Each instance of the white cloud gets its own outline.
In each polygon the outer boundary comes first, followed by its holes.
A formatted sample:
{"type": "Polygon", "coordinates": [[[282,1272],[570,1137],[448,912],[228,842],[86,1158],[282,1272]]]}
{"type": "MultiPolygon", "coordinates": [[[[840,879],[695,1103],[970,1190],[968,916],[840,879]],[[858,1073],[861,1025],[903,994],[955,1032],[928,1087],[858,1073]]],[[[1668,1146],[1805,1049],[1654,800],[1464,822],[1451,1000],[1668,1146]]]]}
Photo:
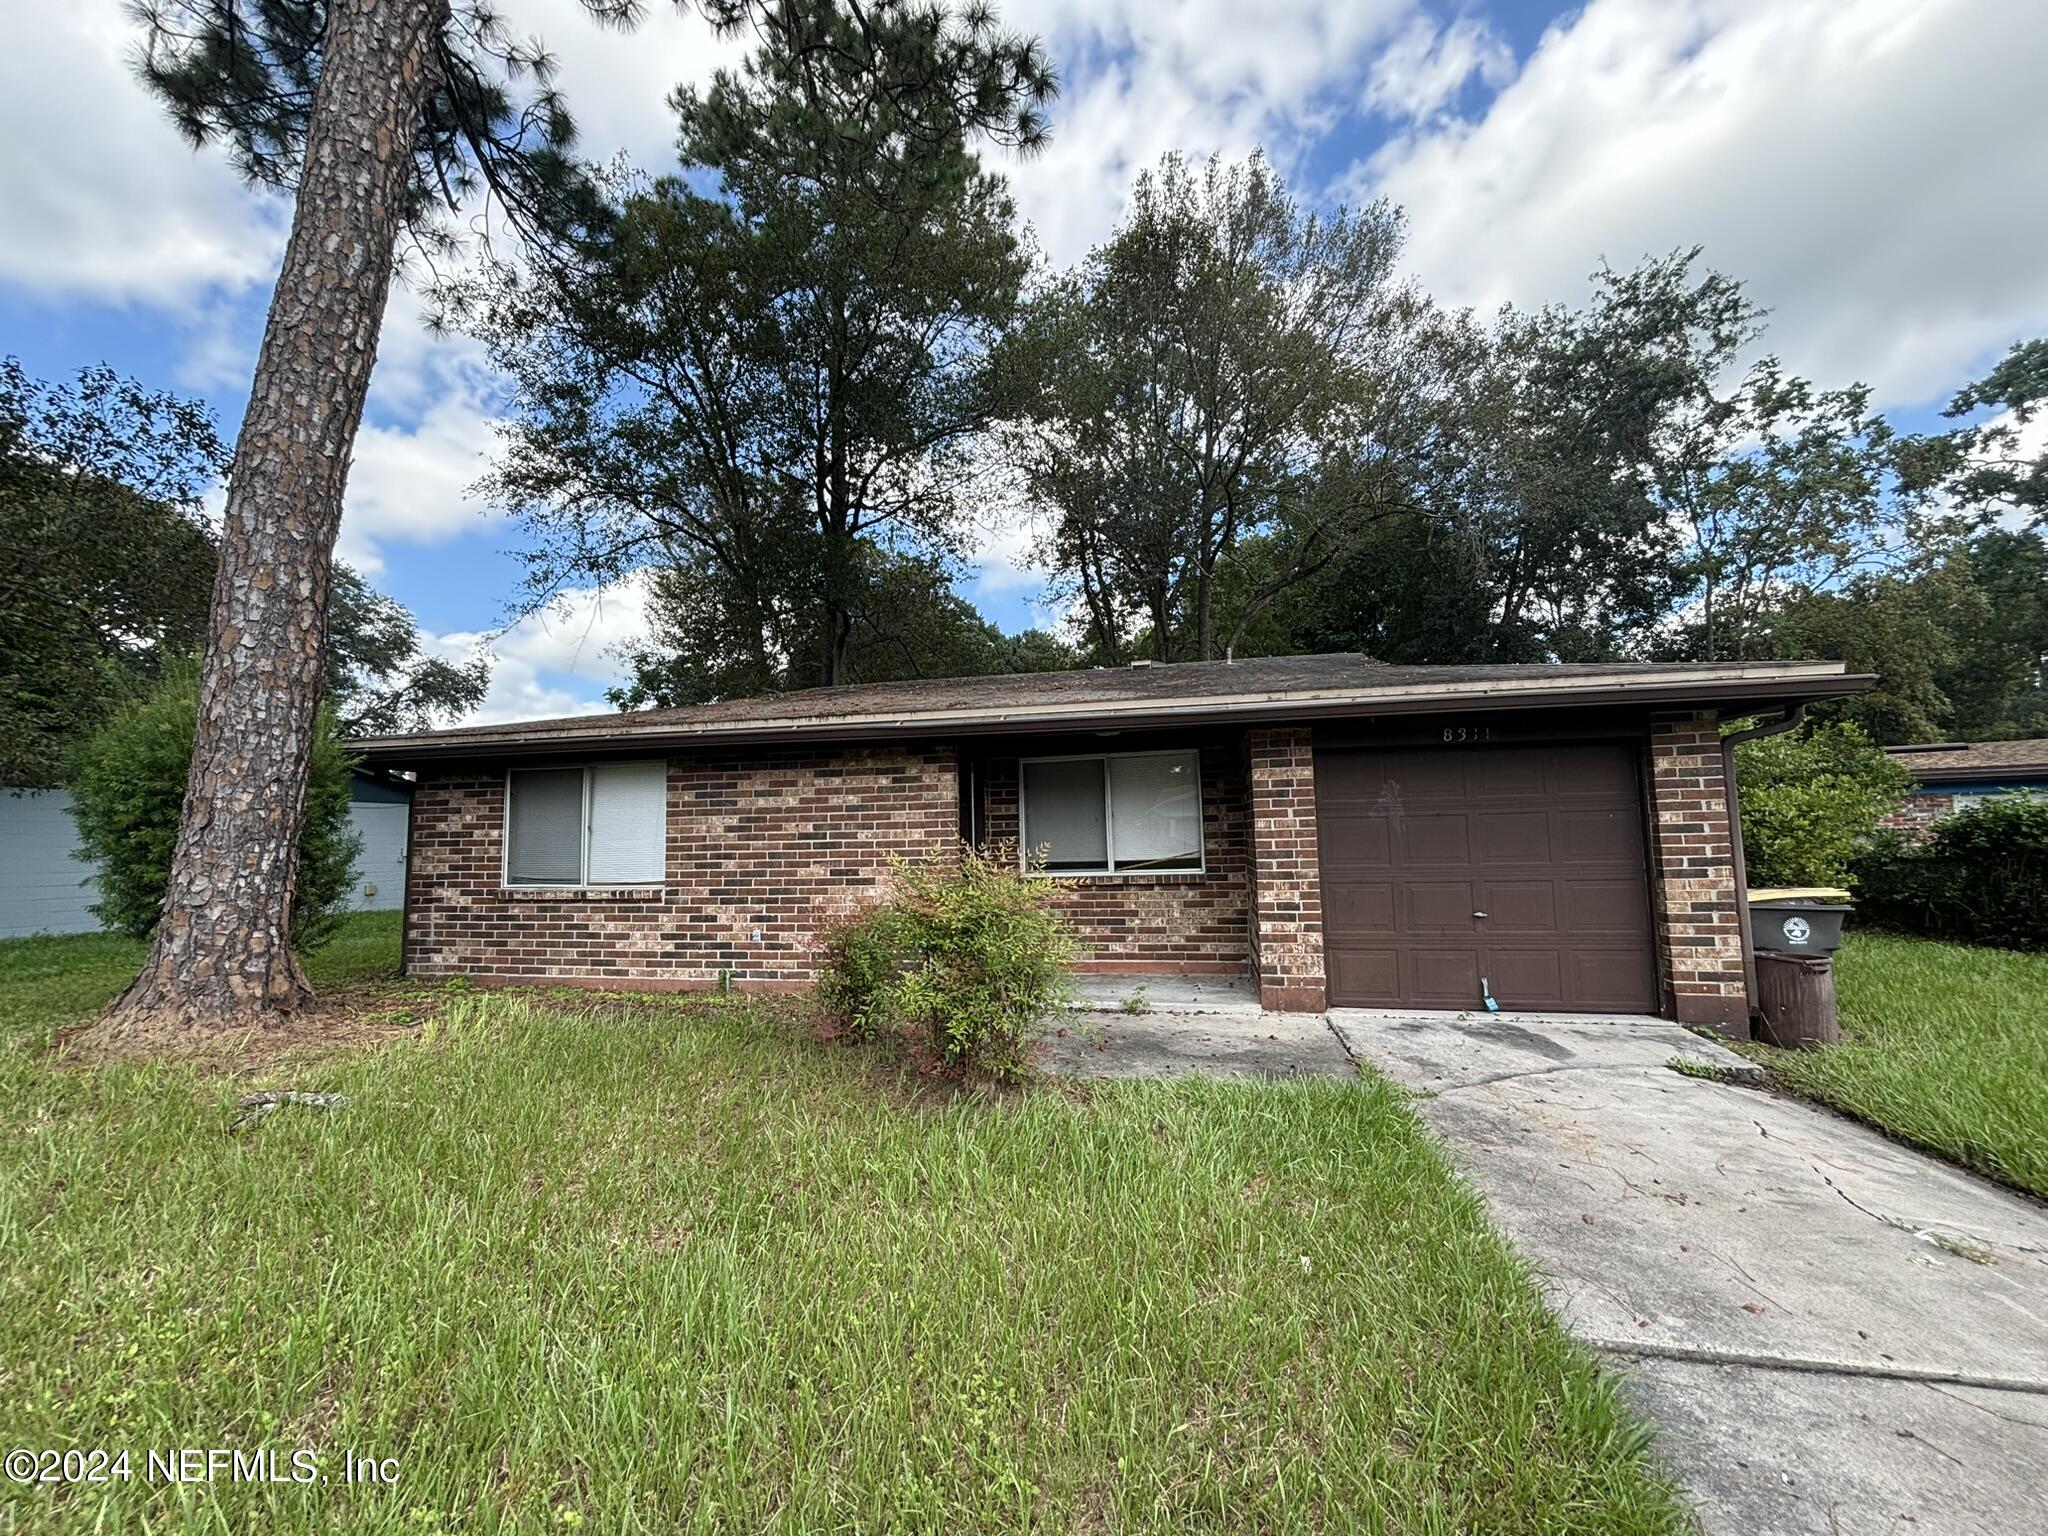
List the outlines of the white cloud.
{"type": "Polygon", "coordinates": [[[1275,0],[1251,13],[1229,0],[1197,0],[1172,6],[1144,0],[1026,0],[1001,7],[1005,25],[1041,35],[1066,77],[1046,152],[1022,162],[998,153],[987,158],[1013,182],[1021,212],[1036,228],[1046,253],[1056,265],[1071,264],[1110,232],[1137,175],[1171,149],[1197,161],[1216,153],[1236,159],[1263,145],[1278,165],[1289,166],[1348,105],[1371,50],[1414,12],[1414,0],[1356,0],[1336,6],[1317,0],[1275,0]]]}
{"type": "Polygon", "coordinates": [[[1512,50],[1483,22],[1464,16],[1443,27],[1425,16],[1417,16],[1375,57],[1367,79],[1365,103],[1393,118],[1427,119],[1450,105],[1474,74],[1489,86],[1500,86],[1514,75],[1512,50]]]}
{"type": "Polygon", "coordinates": [[[564,592],[547,610],[529,615],[500,633],[457,632],[422,636],[424,648],[434,655],[463,661],[483,650],[493,659],[490,689],[482,705],[461,724],[486,724],[603,712],[612,708],[602,696],[604,689],[626,677],[618,655],[620,648],[644,640],[648,630],[644,581],[636,575],[608,589],[574,589],[564,592]]]}
{"type": "Polygon", "coordinates": [[[393,541],[424,545],[437,544],[480,526],[487,509],[468,492],[485,470],[493,444],[493,417],[475,391],[453,384],[428,402],[416,420],[405,426],[365,424],[357,434],[337,552],[366,575],[375,576],[384,566],[383,546],[393,541]]]}
{"type": "Polygon", "coordinates": [[[0,278],[39,295],[81,295],[104,300],[171,302],[215,286],[237,291],[272,279],[281,256],[288,211],[281,200],[251,194],[216,148],[195,152],[178,135],[159,104],[135,81],[128,63],[140,32],[113,0],[10,6],[0,61],[0,132],[10,149],[0,160],[0,208],[5,208],[6,238],[0,241],[0,278]]]}
{"type": "Polygon", "coordinates": [[[1948,0],[1774,0],[1594,0],[1555,27],[1478,120],[1438,119],[1399,137],[1355,170],[1342,189],[1354,196],[1383,192],[1409,209],[1412,265],[1439,297],[1486,306],[1577,298],[1601,258],[1626,268],[1644,255],[1704,243],[1707,262],[1749,281],[1753,297],[1775,310],[1769,344],[1794,368],[1830,383],[1867,379],[1891,406],[1943,397],[1981,360],[2048,323],[2048,198],[2042,195],[2043,92],[2048,69],[2048,8],[1948,0]]]}

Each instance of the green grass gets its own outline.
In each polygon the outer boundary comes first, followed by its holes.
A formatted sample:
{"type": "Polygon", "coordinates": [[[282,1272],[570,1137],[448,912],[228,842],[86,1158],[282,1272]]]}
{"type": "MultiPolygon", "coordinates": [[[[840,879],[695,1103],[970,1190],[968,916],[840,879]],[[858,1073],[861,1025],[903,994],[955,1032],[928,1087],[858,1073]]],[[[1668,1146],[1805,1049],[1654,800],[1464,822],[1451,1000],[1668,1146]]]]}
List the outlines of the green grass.
{"type": "Polygon", "coordinates": [[[2048,957],[1861,932],[1847,936],[1837,963],[1837,988],[1844,1043],[1819,1050],[1786,1052],[1759,1045],[1746,1048],[1787,1086],[1901,1137],[2041,1196],[2048,1197],[2048,957]]]}
{"type": "Polygon", "coordinates": [[[352,1531],[1682,1531],[1689,1517],[1644,1460],[1643,1438],[1392,1089],[1343,1083],[1106,1085],[1083,1097],[1043,1088],[994,1099],[936,1097],[859,1050],[819,1046],[767,1011],[739,1003],[619,1001],[448,991],[418,1040],[300,1068],[283,1084],[349,1094],[339,1113],[285,1107],[252,1133],[229,1135],[230,1102],[245,1086],[166,1067],[55,1067],[38,1044],[53,1009],[94,1007],[127,963],[102,945],[0,949],[0,1016],[34,1024],[0,1044],[0,1400],[6,1445],[131,1449],[201,1446],[316,1450],[335,1477],[343,1452],[398,1459],[397,1488],[231,1484],[0,1490],[0,1529],[352,1531]]]}
{"type": "MultiPolygon", "coordinates": [[[[26,1031],[46,1036],[51,1028],[90,1016],[133,979],[145,955],[147,943],[106,933],[0,941],[0,1037],[12,1039],[26,1031]]],[[[398,912],[357,913],[344,918],[334,939],[304,962],[314,988],[369,981],[396,975],[401,916],[398,912]]]]}

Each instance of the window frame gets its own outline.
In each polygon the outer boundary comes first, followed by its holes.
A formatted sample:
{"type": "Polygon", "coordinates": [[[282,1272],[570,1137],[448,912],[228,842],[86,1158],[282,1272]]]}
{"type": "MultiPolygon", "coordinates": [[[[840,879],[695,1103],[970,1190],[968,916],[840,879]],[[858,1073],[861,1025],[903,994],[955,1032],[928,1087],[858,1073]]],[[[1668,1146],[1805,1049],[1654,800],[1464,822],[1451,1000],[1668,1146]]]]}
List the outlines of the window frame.
{"type": "Polygon", "coordinates": [[[501,854],[500,889],[509,892],[583,891],[653,891],[667,888],[667,835],[669,819],[669,763],[665,757],[601,759],[506,766],[502,778],[504,803],[501,824],[501,854]],[[657,880],[640,882],[615,880],[591,881],[589,877],[592,772],[597,768],[622,766],[633,763],[657,763],[661,766],[663,787],[661,837],[663,876],[657,880]],[[513,882],[509,871],[512,824],[512,776],[519,772],[543,772],[577,770],[581,775],[581,795],[579,815],[579,866],[582,878],[575,882],[513,882]]]}
{"type": "Polygon", "coordinates": [[[1028,821],[1026,767],[1039,763],[1097,761],[1101,766],[1106,867],[1037,871],[1049,879],[1098,878],[1189,877],[1207,875],[1207,812],[1201,750],[1195,746],[1114,752],[1090,752],[1019,757],[1017,781],[1018,827],[1018,857],[1020,872],[1033,873],[1030,858],[1033,845],[1027,841],[1028,821]],[[1197,807],[1197,838],[1196,861],[1192,866],[1168,868],[1120,867],[1115,865],[1114,805],[1109,763],[1116,758],[1172,757],[1192,759],[1197,807]]]}

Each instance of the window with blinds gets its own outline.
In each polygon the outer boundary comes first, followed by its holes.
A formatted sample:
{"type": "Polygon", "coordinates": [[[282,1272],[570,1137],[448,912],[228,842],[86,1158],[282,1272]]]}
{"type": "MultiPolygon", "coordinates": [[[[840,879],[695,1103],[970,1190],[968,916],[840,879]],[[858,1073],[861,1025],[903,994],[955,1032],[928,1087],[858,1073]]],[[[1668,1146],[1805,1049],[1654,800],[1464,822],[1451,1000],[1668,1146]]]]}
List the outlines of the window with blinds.
{"type": "Polygon", "coordinates": [[[1204,867],[1199,756],[1193,750],[1035,759],[1021,762],[1021,857],[1053,874],[1070,875],[1139,872],[1200,872],[1204,867]]]}
{"type": "Polygon", "coordinates": [[[511,886],[658,885],[664,880],[666,828],[666,765],[661,760],[562,768],[512,770],[508,776],[506,883],[511,886]]]}

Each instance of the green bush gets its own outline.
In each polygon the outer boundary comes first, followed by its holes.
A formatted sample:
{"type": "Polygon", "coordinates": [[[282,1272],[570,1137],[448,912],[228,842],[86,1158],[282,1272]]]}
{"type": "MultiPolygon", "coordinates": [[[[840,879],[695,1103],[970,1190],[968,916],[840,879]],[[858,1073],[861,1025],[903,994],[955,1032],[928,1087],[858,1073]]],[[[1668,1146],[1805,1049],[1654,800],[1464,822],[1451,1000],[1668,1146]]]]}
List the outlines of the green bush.
{"type": "Polygon", "coordinates": [[[839,925],[830,933],[819,995],[851,1031],[866,1037],[884,1029],[900,1034],[944,1065],[1003,1079],[1022,1077],[1032,1068],[1029,1047],[1038,1021],[1066,999],[1066,969],[1075,951],[1070,929],[1051,906],[1049,882],[1020,872],[1003,852],[965,849],[953,857],[898,867],[893,897],[839,925]]]}
{"type": "Polygon", "coordinates": [[[1837,722],[1738,744],[1735,752],[1747,873],[1751,887],[1853,884],[1855,856],[1874,839],[1880,822],[1903,802],[1911,786],[1911,776],[1850,722],[1837,722]]]}
{"type": "MultiPolygon", "coordinates": [[[[92,908],[109,929],[145,938],[160,919],[180,819],[196,725],[198,690],[197,670],[187,666],[170,669],[146,698],[119,711],[76,751],[69,782],[83,857],[97,862],[101,900],[92,908]]],[[[346,907],[361,842],[350,829],[350,765],[335,737],[331,718],[324,709],[314,746],[301,839],[291,942],[301,951],[313,951],[330,938],[346,907]]]]}
{"type": "Polygon", "coordinates": [[[2028,795],[1995,799],[1941,820],[1926,840],[1917,844],[1895,833],[1874,843],[1856,863],[1859,916],[1874,925],[1923,936],[2019,950],[2048,950],[2048,801],[2028,795]]]}

